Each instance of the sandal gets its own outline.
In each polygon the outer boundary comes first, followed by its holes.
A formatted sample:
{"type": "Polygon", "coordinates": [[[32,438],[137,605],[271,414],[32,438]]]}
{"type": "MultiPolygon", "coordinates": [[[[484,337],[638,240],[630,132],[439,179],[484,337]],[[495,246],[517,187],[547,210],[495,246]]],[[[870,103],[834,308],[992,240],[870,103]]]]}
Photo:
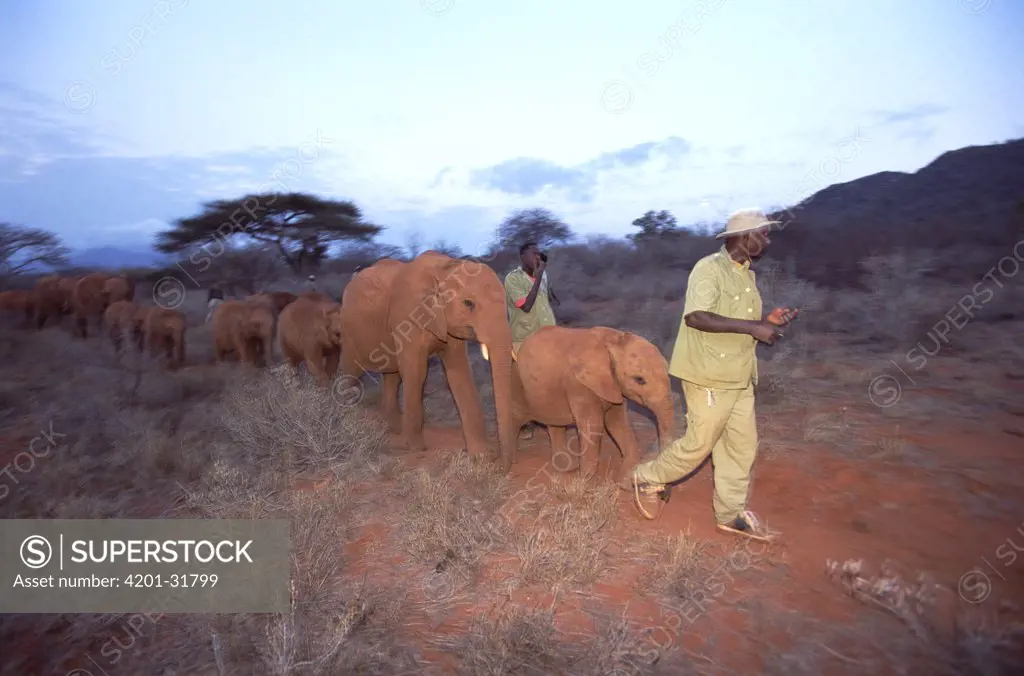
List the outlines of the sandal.
{"type": "Polygon", "coordinates": [[[653,520],[660,516],[661,511],[665,502],[667,502],[669,495],[663,486],[658,486],[640,482],[635,472],[632,474],[632,480],[634,495],[634,501],[641,514],[648,520],[653,520]],[[648,508],[652,509],[655,513],[651,513],[648,508]]]}
{"type": "Polygon", "coordinates": [[[770,542],[774,540],[777,534],[771,532],[763,525],[755,514],[749,510],[745,510],[730,523],[720,524],[717,525],[718,530],[728,533],[739,535],[763,542],[770,542]]]}

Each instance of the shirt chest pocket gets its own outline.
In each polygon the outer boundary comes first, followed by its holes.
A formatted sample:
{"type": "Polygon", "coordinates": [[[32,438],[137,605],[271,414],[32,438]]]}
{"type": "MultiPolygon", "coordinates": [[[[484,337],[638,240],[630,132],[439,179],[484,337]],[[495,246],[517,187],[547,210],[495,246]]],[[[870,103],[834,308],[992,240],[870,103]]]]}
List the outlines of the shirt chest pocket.
{"type": "Polygon", "coordinates": [[[756,320],[761,320],[761,303],[759,295],[753,281],[745,275],[741,276],[737,275],[728,279],[723,285],[720,301],[723,316],[727,316],[735,319],[756,320]]]}

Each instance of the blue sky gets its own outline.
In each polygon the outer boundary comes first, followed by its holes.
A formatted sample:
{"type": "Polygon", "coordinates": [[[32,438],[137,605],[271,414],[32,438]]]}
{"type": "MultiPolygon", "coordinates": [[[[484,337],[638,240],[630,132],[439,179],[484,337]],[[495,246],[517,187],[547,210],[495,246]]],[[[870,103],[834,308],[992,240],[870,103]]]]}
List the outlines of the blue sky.
{"type": "Polygon", "coordinates": [[[1014,35],[1024,23],[1024,4],[1010,0],[762,0],[665,1],[435,0],[269,2],[225,0],[106,0],[99,2],[4,0],[0,10],[0,219],[55,230],[72,246],[146,247],[169,221],[195,213],[203,200],[232,197],[270,185],[353,200],[387,230],[380,239],[402,245],[413,230],[428,244],[444,237],[471,253],[490,238],[497,223],[513,208],[543,206],[554,210],[580,234],[623,235],[645,210],[670,209],[683,222],[718,219],[735,208],[793,203],[826,186],[884,170],[915,171],[949,149],[1024,137],[1024,53],[1014,35]]]}

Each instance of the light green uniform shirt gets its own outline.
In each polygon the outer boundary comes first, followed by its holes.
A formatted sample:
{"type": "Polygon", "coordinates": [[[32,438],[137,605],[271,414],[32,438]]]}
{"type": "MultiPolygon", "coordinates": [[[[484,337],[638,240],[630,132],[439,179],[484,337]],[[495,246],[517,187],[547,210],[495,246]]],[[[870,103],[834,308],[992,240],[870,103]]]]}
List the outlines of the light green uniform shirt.
{"type": "MultiPolygon", "coordinates": [[[[676,377],[703,387],[726,389],[744,389],[757,381],[756,339],[746,334],[704,332],[688,327],[682,318],[670,362],[669,373],[676,377]]],[[[749,262],[740,265],[733,260],[723,246],[719,251],[703,258],[693,267],[688,280],[683,317],[695,311],[705,311],[729,318],[748,320],[762,320],[762,300],[755,281],[755,274],[749,267],[749,262]]]]}
{"type": "Polygon", "coordinates": [[[550,303],[546,274],[542,279],[534,304],[529,314],[516,306],[528,297],[534,281],[520,266],[505,276],[504,284],[507,308],[513,344],[519,344],[542,327],[557,324],[550,303]]]}

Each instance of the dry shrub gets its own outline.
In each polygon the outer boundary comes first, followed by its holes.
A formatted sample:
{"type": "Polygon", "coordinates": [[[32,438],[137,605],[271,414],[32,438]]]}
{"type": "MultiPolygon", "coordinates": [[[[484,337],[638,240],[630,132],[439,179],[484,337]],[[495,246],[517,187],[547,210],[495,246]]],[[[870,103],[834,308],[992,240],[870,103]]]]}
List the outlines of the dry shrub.
{"type": "Polygon", "coordinates": [[[475,579],[485,556],[494,551],[507,539],[507,523],[495,512],[509,494],[511,484],[507,478],[485,459],[471,457],[465,452],[455,452],[444,457],[439,468],[433,472],[419,467],[398,483],[396,498],[400,498],[404,505],[401,523],[396,532],[404,548],[417,562],[429,564],[453,579],[475,579]]]}
{"type": "Polygon", "coordinates": [[[763,571],[776,564],[776,545],[767,543],[755,543],[745,540],[719,544],[694,539],[688,532],[667,536],[663,535],[639,541],[633,548],[634,558],[645,566],[635,585],[639,593],[655,597],[659,604],[691,622],[696,621],[714,602],[722,597],[734,586],[736,577],[752,571],[763,571]]]}
{"type": "Polygon", "coordinates": [[[556,590],[567,586],[577,587],[591,584],[609,569],[611,534],[618,512],[618,490],[614,485],[605,483],[591,485],[575,474],[566,482],[551,482],[550,501],[542,494],[518,506],[520,514],[513,525],[515,536],[515,552],[520,559],[520,581],[526,585],[539,583],[549,585],[556,590]],[[536,510],[534,518],[528,518],[531,510],[536,510]]]}
{"type": "Polygon", "coordinates": [[[693,538],[688,532],[674,535],[662,535],[642,540],[639,545],[638,558],[646,564],[637,581],[637,590],[646,594],[653,593],[672,598],[691,600],[693,590],[702,588],[706,572],[709,543],[693,538]]]}
{"type": "MultiPolygon", "coordinates": [[[[459,656],[460,660],[456,673],[497,676],[516,674],[558,674],[596,676],[611,674],[648,674],[660,657],[654,645],[636,632],[624,615],[614,617],[603,612],[591,611],[592,631],[582,634],[566,635],[555,626],[555,605],[547,609],[537,609],[505,602],[474,619],[467,633],[461,636],[437,638],[434,643],[442,650],[459,656]]],[[[670,673],[688,673],[675,667],[670,673]]]]}
{"type": "Polygon", "coordinates": [[[386,429],[380,418],[359,405],[335,399],[332,393],[307,382],[290,383],[264,371],[240,380],[225,392],[223,422],[246,455],[248,464],[271,463],[283,468],[314,472],[333,471],[337,474],[344,468],[360,466],[378,457],[386,437],[386,429]]]}
{"type": "Polygon", "coordinates": [[[867,574],[861,560],[847,560],[842,563],[829,559],[826,563],[826,576],[839,584],[853,597],[898,619],[914,638],[915,659],[925,660],[931,673],[956,675],[973,674],[982,675],[1020,673],[1024,665],[1024,623],[1004,612],[1010,608],[999,608],[994,615],[985,615],[977,608],[969,609],[957,600],[953,608],[944,607],[939,593],[943,589],[921,573],[916,582],[908,582],[889,564],[884,564],[877,575],[867,574]]]}
{"type": "Polygon", "coordinates": [[[437,645],[446,651],[460,656],[460,664],[457,673],[478,676],[502,676],[516,674],[547,674],[566,673],[574,661],[571,650],[558,642],[553,610],[536,610],[517,605],[509,605],[491,611],[488,615],[475,617],[467,634],[453,638],[447,637],[436,640],[437,645]]]}
{"type": "MultiPolygon", "coordinates": [[[[311,674],[357,673],[384,674],[416,666],[414,655],[396,642],[395,627],[403,600],[345,578],[344,546],[357,526],[357,512],[350,485],[362,474],[360,463],[373,459],[378,446],[373,437],[357,437],[343,453],[324,453],[334,468],[345,467],[339,478],[318,491],[290,491],[290,467],[260,461],[243,446],[249,438],[236,436],[236,442],[221,444],[211,470],[194,489],[186,490],[186,508],[202,518],[287,519],[291,522],[293,561],[290,611],[282,614],[250,614],[216,619],[210,624],[214,640],[213,650],[221,673],[311,674]]],[[[336,425],[347,430],[362,415],[356,407],[345,407],[336,425]]],[[[333,432],[309,435],[324,447],[310,443],[309,448],[336,448],[333,432]]],[[[302,419],[291,418],[279,425],[294,425],[293,429],[304,429],[302,419]]],[[[298,410],[293,405],[271,410],[294,416],[298,410]]]]}
{"type": "MultiPolygon", "coordinates": [[[[590,611],[592,630],[576,643],[579,657],[571,670],[572,674],[641,674],[652,673],[651,669],[659,662],[661,656],[656,643],[649,636],[636,633],[624,610],[618,617],[602,611],[590,611]]],[[[675,670],[675,674],[687,672],[675,670]]]]}
{"type": "Polygon", "coordinates": [[[211,624],[217,658],[238,673],[262,673],[278,675],[355,673],[386,674],[416,666],[415,654],[397,643],[395,632],[404,599],[345,578],[343,547],[349,536],[350,506],[344,487],[332,488],[316,493],[295,493],[282,500],[263,518],[289,518],[292,524],[293,574],[289,612],[280,614],[248,614],[215,619],[211,624]]]}

